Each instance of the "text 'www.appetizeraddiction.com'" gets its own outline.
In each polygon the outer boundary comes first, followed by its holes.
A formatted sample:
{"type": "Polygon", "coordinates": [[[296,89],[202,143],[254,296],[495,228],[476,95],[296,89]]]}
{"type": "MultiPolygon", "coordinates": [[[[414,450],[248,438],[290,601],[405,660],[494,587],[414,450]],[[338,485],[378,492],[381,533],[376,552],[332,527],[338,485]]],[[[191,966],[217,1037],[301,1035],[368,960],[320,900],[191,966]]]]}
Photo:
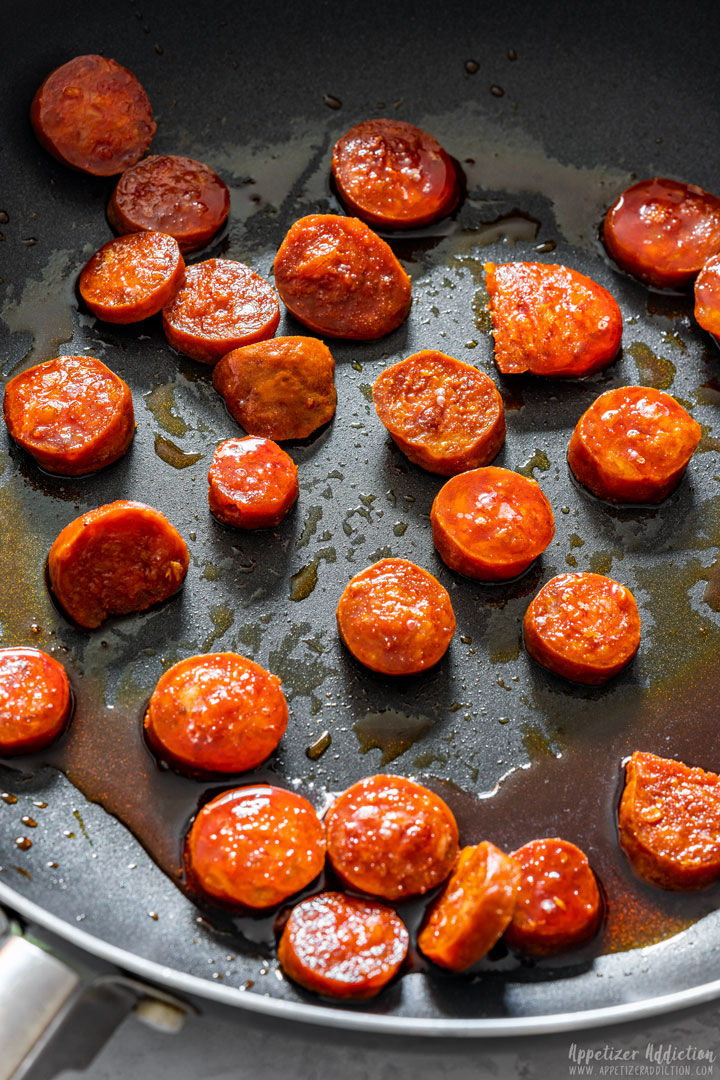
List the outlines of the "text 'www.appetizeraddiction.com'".
{"type": "Polygon", "coordinates": [[[579,1077],[712,1077],[720,1074],[715,1072],[716,1050],[689,1045],[685,1046],[648,1042],[644,1048],[625,1048],[609,1045],[597,1048],[579,1046],[572,1042],[568,1052],[568,1075],[579,1077]]]}

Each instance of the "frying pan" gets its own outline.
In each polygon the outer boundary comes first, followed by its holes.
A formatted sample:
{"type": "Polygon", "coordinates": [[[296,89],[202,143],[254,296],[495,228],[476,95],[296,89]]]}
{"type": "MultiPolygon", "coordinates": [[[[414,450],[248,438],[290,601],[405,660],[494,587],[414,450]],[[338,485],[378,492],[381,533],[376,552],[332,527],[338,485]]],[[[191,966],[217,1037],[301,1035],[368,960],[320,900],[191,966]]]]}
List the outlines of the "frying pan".
{"type": "MultiPolygon", "coordinates": [[[[343,1027],[424,1034],[481,1035],[573,1028],[645,1015],[716,996],[720,932],[717,890],[675,897],[634,880],[615,840],[615,814],[625,756],[639,747],[716,770],[720,640],[718,352],[693,323],[690,297],[653,293],[620,273],[604,255],[596,234],[604,209],[634,177],[669,174],[717,190],[720,152],[712,132],[719,87],[717,6],[654,4],[651,17],[631,19],[627,6],[607,4],[588,13],[577,5],[355,4],[165,4],[136,0],[137,4],[26,4],[5,27],[0,331],[3,376],[59,353],[90,353],[109,363],[133,388],[138,429],[130,454],[96,476],[71,481],[45,476],[3,436],[0,458],[2,644],[36,644],[63,659],[76,692],[73,728],[51,752],[1,765],[0,901],[77,945],[154,982],[261,1012],[343,1027]],[[339,209],[328,179],[329,152],[337,136],[360,119],[389,114],[432,131],[465,171],[466,196],[452,220],[391,241],[413,278],[414,306],[407,323],[378,343],[332,342],[340,398],[336,420],[313,438],[288,447],[300,470],[301,500],[276,531],[245,535],[216,524],[206,511],[205,476],[215,443],[238,430],[210,385],[210,372],[166,347],[158,320],[126,328],[103,325],[82,312],[73,289],[80,266],[111,235],[103,213],[113,182],[76,174],[55,163],[35,142],[26,117],[33,92],[50,69],[84,51],[111,55],[134,70],[149,93],[159,125],[152,152],[188,154],[215,166],[233,190],[231,222],[207,253],[240,259],[269,276],[275,250],[291,222],[307,212],[339,209]],[[372,1003],[351,1007],[320,1002],[283,979],[274,960],[272,919],[235,919],[191,903],[178,876],[182,834],[200,802],[222,788],[260,778],[301,791],[322,810],[333,793],[380,769],[417,777],[443,794],[457,815],[464,843],[489,838],[508,851],[536,836],[561,835],[585,848],[606,892],[606,930],[588,949],[551,962],[523,963],[499,949],[467,977],[446,977],[411,957],[409,972],[372,1003]],[[421,348],[435,348],[473,363],[498,379],[508,410],[508,440],[496,463],[537,477],[556,510],[557,538],[536,565],[517,582],[488,587],[452,575],[434,553],[427,514],[441,480],[411,466],[389,441],[370,404],[370,384],[386,365],[421,348]],[[158,768],[139,736],[144,707],[160,672],[183,655],[234,648],[280,674],[290,702],[291,724],[276,756],[253,776],[202,784],[158,768]],[[191,567],[183,592],[164,606],[82,633],[54,609],[44,581],[44,559],[58,530],[81,512],[123,496],[145,501],[164,511],[190,544],[191,567]],[[625,318],[623,354],[611,368],[582,383],[496,376],[481,264],[516,259],[567,263],[612,290],[625,318]],[[655,509],[610,508],[573,486],[564,458],[570,432],[580,414],[602,390],[637,381],[671,390],[704,426],[703,443],[677,493],[655,509]],[[408,557],[432,570],[450,591],[459,627],[447,658],[423,677],[390,681],[359,667],[336,640],[334,608],[348,577],[385,554],[408,557]],[[574,687],[533,665],[521,647],[521,619],[530,598],[545,580],[571,566],[611,574],[635,591],[643,621],[643,643],[634,664],[604,689],[574,687]]],[[[401,913],[416,928],[422,909],[409,903],[401,913]]],[[[278,333],[303,332],[286,314],[278,333]]]]}

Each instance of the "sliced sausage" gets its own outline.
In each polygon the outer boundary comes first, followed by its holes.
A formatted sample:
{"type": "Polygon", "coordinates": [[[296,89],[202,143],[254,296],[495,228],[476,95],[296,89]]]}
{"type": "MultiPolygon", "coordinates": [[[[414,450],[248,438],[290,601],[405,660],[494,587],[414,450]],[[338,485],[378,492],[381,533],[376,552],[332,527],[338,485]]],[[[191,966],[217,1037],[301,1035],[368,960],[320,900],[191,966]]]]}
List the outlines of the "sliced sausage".
{"type": "Polygon", "coordinates": [[[337,606],[337,623],[341,639],[357,659],[372,670],[389,675],[411,675],[423,671],[437,663],[445,653],[455,631],[456,623],[449,595],[436,578],[428,571],[405,559],[388,558],[381,560],[357,574],[348,583],[337,606]]]}
{"type": "Polygon", "coordinates": [[[620,267],[650,285],[661,288],[681,288],[689,285],[709,258],[720,251],[720,199],[696,186],[664,178],[653,178],[635,184],[622,193],[606,214],[603,229],[603,239],[608,252],[620,267]]]}
{"type": "Polygon", "coordinates": [[[444,801],[422,785],[402,777],[379,774],[359,781],[346,790],[332,805],[325,818],[328,857],[339,878],[349,887],[393,901],[424,893],[446,880],[458,855],[458,831],[454,816],[444,801]]]}
{"type": "Polygon", "coordinates": [[[418,937],[418,948],[433,962],[452,971],[463,971],[475,963],[491,949],[509,925],[515,909],[521,873],[519,865],[491,843],[484,842],[475,846],[463,848],[450,878],[441,894],[433,903],[418,937]]]}
{"type": "Polygon", "coordinates": [[[279,322],[279,305],[275,292],[267,282],[244,264],[226,259],[212,259],[187,267],[179,290],[162,311],[163,327],[168,343],[182,353],[203,363],[213,364],[231,350],[273,336],[279,322]]]}
{"type": "Polygon", "coordinates": [[[6,386],[3,405],[6,424],[13,439],[49,472],[70,476],[92,473],[115,461],[125,453],[133,438],[135,426],[131,391],[124,381],[99,360],[88,356],[63,356],[29,368],[13,378],[6,386]]]}
{"type": "Polygon", "coordinates": [[[470,578],[490,581],[511,579],[524,572],[547,547],[554,537],[554,518],[550,503],[535,480],[496,466],[466,472],[452,478],[439,491],[432,505],[431,518],[434,545],[445,563],[452,569],[470,578]]]}
{"type": "Polygon", "coordinates": [[[278,960],[286,975],[302,986],[316,993],[335,998],[360,1000],[375,996],[396,974],[407,954],[409,935],[400,918],[389,908],[378,903],[352,897],[339,892],[326,892],[305,900],[293,908],[278,945],[278,960]]]}
{"type": "Polygon", "coordinates": [[[646,752],[635,751],[626,766],[626,780],[619,808],[618,823],[620,845],[638,874],[661,888],[679,890],[702,888],[720,879],[720,775],[646,752]]]}
{"type": "Polygon", "coordinates": [[[156,755],[180,771],[192,774],[243,772],[256,767],[268,758],[276,748],[287,727],[288,709],[279,678],[252,661],[233,652],[192,656],[174,665],[161,677],[150,699],[144,722],[145,736],[156,755]]]}
{"type": "Polygon", "coordinates": [[[520,866],[520,882],[515,911],[505,934],[507,944],[520,952],[532,955],[549,955],[579,946],[594,936],[602,922],[603,906],[597,881],[584,852],[572,843],[558,838],[546,838],[532,841],[512,853],[511,858],[520,866]]]}
{"type": "Polygon", "coordinates": [[[568,449],[568,463],[577,480],[599,497],[614,502],[660,502],[677,486],[701,437],[701,427],[676,400],[662,391],[642,386],[620,387],[605,392],[583,414],[573,432],[568,449]]]}
{"type": "Polygon", "coordinates": [[[115,60],[96,55],[83,55],[72,59],[49,74],[36,92],[32,103],[30,117],[36,136],[43,147],[62,163],[78,170],[100,176],[117,174],[135,164],[146,151],[156,131],[147,94],[135,76],[115,60]]]}
{"type": "Polygon", "coordinates": [[[230,194],[226,185],[209,166],[189,158],[175,155],[150,155],[125,171],[118,182],[108,205],[107,214],[111,225],[118,234],[132,233],[147,230],[159,231],[174,237],[183,253],[195,251],[206,245],[225,223],[230,211],[230,194]]]}
{"type": "Polygon", "coordinates": [[[322,825],[312,805],[299,794],[268,785],[257,785],[229,790],[203,806],[194,820],[186,839],[185,864],[187,880],[191,889],[212,900],[237,908],[264,909],[275,906],[307,886],[323,869],[325,854],[325,842],[322,825]]]}
{"type": "Polygon", "coordinates": [[[489,464],[499,451],[505,439],[506,427],[502,398],[492,380],[472,366],[433,350],[424,350],[385,369],[373,384],[373,400],[378,416],[398,446],[412,462],[434,473],[450,475],[489,464]]]}
{"type": "Polygon", "coordinates": [[[456,171],[451,159],[434,137],[411,123],[385,118],[379,118],[358,123],[335,143],[332,156],[332,172],[341,198],[353,214],[373,226],[394,229],[422,226],[448,214],[457,205],[459,190],[456,171]]]}
{"type": "Polygon", "coordinates": [[[138,502],[119,500],[93,510],[70,522],[60,533],[49,551],[48,566],[50,585],[55,596],[68,615],[81,626],[88,629],[97,627],[109,616],[142,611],[168,598],[179,589],[187,572],[189,561],[188,549],[181,536],[160,511],[138,502]]]}
{"type": "Polygon", "coordinates": [[[262,438],[247,437],[226,439],[216,448],[208,475],[209,488],[208,495],[210,510],[217,519],[229,525],[244,529],[269,528],[281,522],[297,499],[299,492],[297,467],[288,454],[273,442],[262,438]]]}
{"type": "Polygon", "coordinates": [[[143,232],[121,236],[103,245],[88,262],[80,275],[79,290],[83,300],[93,315],[107,322],[126,324],[140,321],[158,313],[175,295],[183,278],[185,264],[176,241],[162,232],[143,232]]]}
{"type": "Polygon", "coordinates": [[[317,214],[305,217],[294,223],[280,246],[274,262],[275,282],[281,298],[293,316],[310,329],[323,336],[360,340],[377,339],[396,329],[408,315],[411,303],[411,281],[388,245],[365,224],[358,219],[326,214],[317,214]]]}
{"type": "Polygon", "coordinates": [[[70,685],[64,668],[57,660],[37,649],[25,647],[0,648],[0,755],[6,756],[36,752],[52,742],[64,731],[68,721],[71,705],[70,685]]]}
{"type": "Polygon", "coordinates": [[[632,660],[640,644],[641,624],[636,602],[631,592],[625,586],[599,574],[579,572],[559,575],[547,582],[529,605],[524,618],[524,639],[527,650],[536,661],[555,673],[577,682],[590,685],[599,685],[617,674],[632,660]]]}
{"type": "Polygon", "coordinates": [[[335,364],[329,349],[318,339],[306,337],[277,337],[234,350],[222,358],[213,370],[213,386],[223,397],[232,416],[251,434],[279,441],[305,438],[318,428],[331,420],[335,412],[337,398],[334,379],[335,364]]]}
{"type": "Polygon", "coordinates": [[[720,340],[720,254],[710,259],[705,263],[696,280],[694,289],[695,295],[695,318],[700,326],[720,340]]]}
{"type": "Polygon", "coordinates": [[[590,375],[610,364],[617,357],[622,333],[622,315],[616,302],[608,291],[591,279],[565,266],[525,262],[502,264],[485,263],[486,282],[489,295],[495,345],[495,363],[503,374],[527,372],[550,377],[582,377],[590,375]]]}

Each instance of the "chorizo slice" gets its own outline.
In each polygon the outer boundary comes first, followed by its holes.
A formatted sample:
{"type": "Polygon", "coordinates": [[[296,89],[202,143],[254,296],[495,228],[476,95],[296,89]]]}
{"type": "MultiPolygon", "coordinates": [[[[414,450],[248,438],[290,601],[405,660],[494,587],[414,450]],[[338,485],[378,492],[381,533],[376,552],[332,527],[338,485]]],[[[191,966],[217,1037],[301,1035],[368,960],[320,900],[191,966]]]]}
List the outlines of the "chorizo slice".
{"type": "Polygon", "coordinates": [[[160,232],[144,232],[125,235],[108,242],[95,253],[83,269],[79,281],[79,291],[84,302],[93,315],[104,321],[120,324],[135,323],[156,314],[170,301],[177,291],[184,276],[185,264],[176,241],[172,237],[160,232]]]}
{"type": "Polygon", "coordinates": [[[554,535],[554,518],[550,504],[537,482],[512,471],[496,467],[487,467],[466,472],[451,478],[438,492],[431,509],[431,521],[434,545],[445,563],[452,569],[467,577],[488,581],[506,580],[522,574],[548,546],[554,535]]]}
{"type": "Polygon", "coordinates": [[[325,892],[304,901],[294,907],[284,928],[278,947],[278,960],[285,974],[298,984],[313,992],[334,998],[360,1000],[375,996],[397,973],[407,954],[409,936],[405,925],[393,910],[381,904],[335,892],[325,892]]]}
{"type": "Polygon", "coordinates": [[[630,386],[606,391],[582,415],[573,432],[568,449],[568,463],[577,480],[599,497],[614,502],[659,502],[672,492],[678,484],[701,437],[701,427],[675,399],[662,391],[642,386],[630,386]]]}
{"type": "Polygon", "coordinates": [[[135,76],[115,60],[97,55],[82,55],[74,58],[51,72],[42,83],[33,98],[30,119],[39,142],[53,156],[67,166],[98,176],[112,176],[134,165],[146,151],[157,131],[147,94],[135,76]]]}
{"type": "Polygon", "coordinates": [[[490,951],[509,925],[515,909],[521,873],[517,863],[488,841],[461,850],[457,863],[442,893],[433,903],[418,937],[418,946],[422,953],[438,965],[453,971],[464,971],[490,951]]]}
{"type": "Polygon", "coordinates": [[[332,173],[342,200],[352,213],[372,226],[396,229],[422,226],[449,214],[458,202],[459,188],[456,171],[451,159],[434,137],[411,123],[385,118],[363,121],[353,127],[335,143],[332,155],[332,173]]]}
{"type": "Polygon", "coordinates": [[[694,316],[699,325],[714,336],[720,341],[720,254],[710,259],[705,263],[696,280],[694,288],[695,298],[694,316]]]}
{"type": "Polygon", "coordinates": [[[654,178],[636,183],[622,193],[608,211],[603,224],[603,240],[608,253],[621,268],[650,285],[661,288],[680,288],[690,285],[707,260],[720,251],[720,199],[697,186],[662,178],[654,178]]]}
{"type": "Polygon", "coordinates": [[[310,329],[323,336],[360,340],[377,339],[395,330],[408,315],[411,304],[411,282],[387,243],[379,237],[361,220],[336,215],[317,214],[305,217],[294,223],[281,244],[274,262],[275,283],[281,298],[293,316],[310,329]]]}
{"type": "Polygon", "coordinates": [[[514,914],[504,936],[508,945],[517,951],[531,955],[550,955],[584,944],[597,933],[603,917],[603,904],[597,881],[584,852],[571,842],[557,838],[545,838],[532,841],[512,853],[511,858],[520,866],[520,882],[514,914]]]}
{"type": "Polygon", "coordinates": [[[175,239],[183,253],[195,251],[205,246],[225,223],[230,211],[230,195],[228,187],[210,167],[190,158],[174,155],[150,155],[125,171],[120,178],[108,205],[107,211],[109,222],[116,233],[123,234],[148,230],[166,233],[175,239]]]}
{"type": "Polygon", "coordinates": [[[634,595],[623,585],[599,574],[580,572],[555,576],[536,595],[527,609],[524,619],[524,640],[526,649],[536,661],[553,672],[573,681],[589,685],[599,685],[618,674],[633,658],[640,644],[641,623],[634,595]]]}
{"type": "Polygon", "coordinates": [[[53,593],[67,614],[84,629],[96,628],[109,616],[142,611],[170,597],[180,588],[188,569],[189,553],[184,540],[161,512],[142,503],[126,500],[119,500],[95,509],[70,522],[60,533],[50,549],[48,561],[49,582],[53,593]]]}
{"type": "Polygon", "coordinates": [[[249,529],[272,527],[280,523],[298,498],[299,490],[296,465],[285,451],[268,439],[248,437],[226,439],[216,448],[208,475],[208,497],[210,509],[216,518],[226,524],[240,528],[249,529]]]}
{"type": "Polygon", "coordinates": [[[192,774],[243,772],[257,767],[273,753],[287,728],[288,709],[279,678],[252,661],[233,652],[192,656],[173,665],[160,679],[151,697],[144,721],[145,736],[155,755],[181,772],[192,774]]]}
{"type": "Polygon", "coordinates": [[[458,854],[458,828],[452,812],[444,801],[424,786],[402,777],[380,774],[360,780],[339,796],[329,809],[325,819],[328,857],[338,877],[351,888],[392,901],[423,894],[443,882],[450,874],[458,854]]]}
{"type": "Polygon", "coordinates": [[[232,349],[274,336],[280,317],[279,304],[274,290],[266,281],[244,264],[227,259],[211,259],[187,267],[179,290],[162,310],[163,327],[168,343],[180,352],[203,363],[213,364],[232,349]]]}
{"type": "Polygon", "coordinates": [[[213,370],[213,386],[223,397],[230,413],[250,434],[279,441],[305,438],[334,417],[337,398],[334,378],[335,364],[331,352],[324,343],[314,338],[297,336],[273,338],[234,350],[222,358],[213,370]]]}
{"type": "Polygon", "coordinates": [[[209,899],[235,908],[266,909],[277,905],[310,884],[324,868],[325,844],[323,827],[312,805],[297,793],[268,785],[235,788],[218,796],[202,807],[193,822],[186,839],[185,854],[186,877],[190,888],[209,899]]]}
{"type": "Polygon", "coordinates": [[[336,612],[339,636],[357,660],[372,670],[388,675],[411,675],[423,671],[437,663],[446,652],[455,631],[456,623],[449,594],[430,572],[405,559],[385,558],[352,577],[341,596],[336,612]]]}
{"type": "Polygon", "coordinates": [[[40,750],[58,738],[68,724],[71,708],[71,692],[68,678],[63,665],[47,654],[37,649],[26,647],[0,648],[0,756],[31,753],[40,750]]]}
{"type": "Polygon", "coordinates": [[[609,365],[617,357],[622,333],[622,317],[618,304],[608,291],[591,279],[565,266],[525,262],[507,264],[485,263],[486,283],[489,296],[495,346],[495,363],[502,374],[527,372],[548,377],[586,377],[609,365]]]}
{"type": "Polygon", "coordinates": [[[643,878],[664,889],[687,890],[702,888],[720,879],[720,775],[646,752],[635,751],[626,766],[626,780],[620,803],[618,818],[619,843],[636,871],[643,878]]]}
{"type": "Polygon", "coordinates": [[[83,475],[97,471],[121,457],[127,450],[133,438],[135,426],[131,391],[124,381],[99,360],[88,356],[62,356],[29,368],[13,378],[6,386],[3,405],[5,422],[12,438],[48,472],[69,476],[83,475]]]}
{"type": "Polygon", "coordinates": [[[489,464],[499,451],[505,439],[506,427],[503,400],[492,380],[474,367],[434,350],[424,350],[399,362],[382,372],[373,385],[373,400],[378,416],[396,444],[412,462],[434,473],[452,475],[489,464]]]}

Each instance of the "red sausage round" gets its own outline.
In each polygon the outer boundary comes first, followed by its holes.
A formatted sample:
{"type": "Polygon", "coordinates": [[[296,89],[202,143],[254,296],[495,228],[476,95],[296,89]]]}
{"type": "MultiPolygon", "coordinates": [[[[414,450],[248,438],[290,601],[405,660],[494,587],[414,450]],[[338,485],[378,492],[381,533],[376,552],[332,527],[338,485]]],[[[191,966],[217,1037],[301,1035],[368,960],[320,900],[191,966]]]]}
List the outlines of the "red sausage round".
{"type": "Polygon", "coordinates": [[[716,337],[720,342],[720,254],[708,260],[704,265],[695,282],[695,307],[694,312],[696,320],[701,327],[716,337]]]}
{"type": "Polygon", "coordinates": [[[62,665],[44,652],[33,648],[16,647],[0,649],[0,755],[26,754],[39,750],[55,740],[66,727],[70,713],[71,697],[69,681],[62,665]]]}
{"type": "Polygon", "coordinates": [[[94,254],[82,271],[79,281],[79,291],[89,310],[98,318],[112,323],[127,324],[140,321],[158,313],[175,294],[183,278],[185,265],[176,241],[162,232],[145,232],[125,235],[108,242],[94,254]]]}
{"type": "Polygon", "coordinates": [[[272,527],[280,523],[298,498],[299,491],[296,466],[287,453],[269,439],[247,437],[226,439],[216,448],[208,475],[209,489],[208,494],[210,510],[218,520],[235,527],[247,529],[272,527]]]}

